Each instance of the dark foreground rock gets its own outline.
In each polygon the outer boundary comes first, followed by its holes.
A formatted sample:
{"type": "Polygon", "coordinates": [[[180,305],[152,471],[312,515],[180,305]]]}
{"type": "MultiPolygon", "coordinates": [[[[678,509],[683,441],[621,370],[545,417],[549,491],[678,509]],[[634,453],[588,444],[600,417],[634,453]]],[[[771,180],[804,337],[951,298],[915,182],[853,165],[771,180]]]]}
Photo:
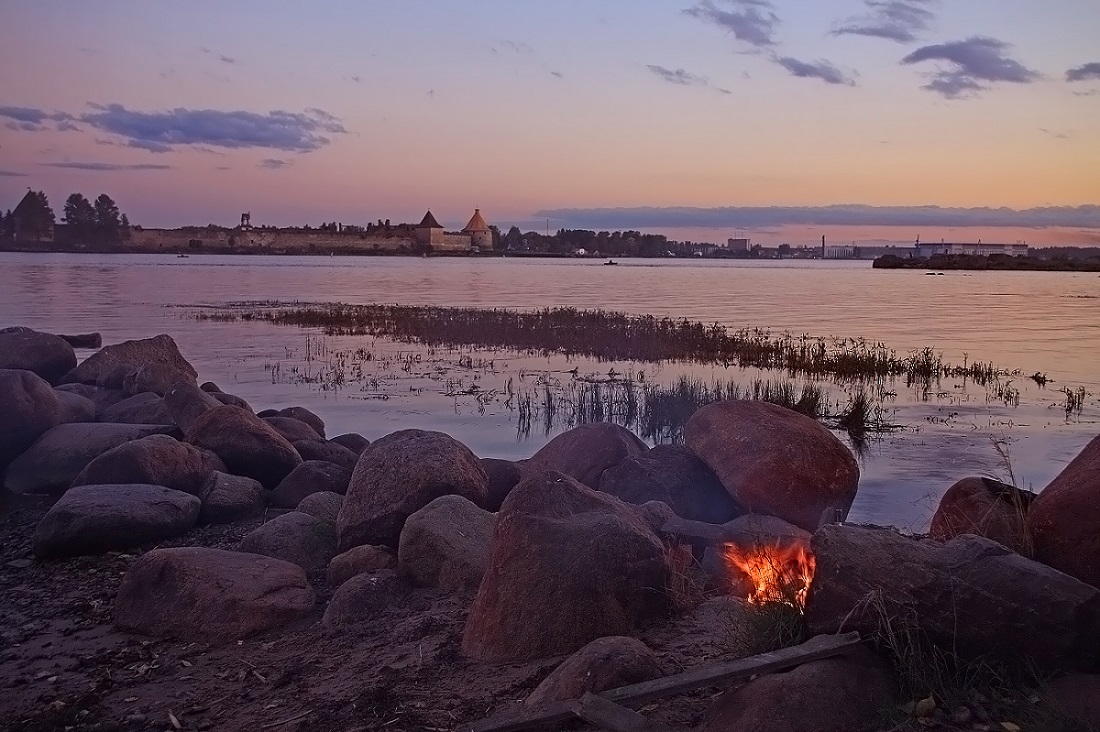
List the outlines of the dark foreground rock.
{"type": "Polygon", "coordinates": [[[709,709],[700,732],[729,732],[733,730],[748,732],[854,732],[878,730],[884,718],[897,702],[898,691],[893,680],[870,653],[865,652],[807,663],[787,672],[763,675],[719,696],[709,709]]]}
{"type": "Polygon", "coordinates": [[[145,554],[133,564],[122,580],[114,606],[114,622],[122,629],[148,635],[211,643],[228,642],[287,624],[308,614],[314,606],[314,594],[302,569],[291,563],[253,554],[204,548],[190,547],[156,549],[145,554]]]}
{"type": "Polygon", "coordinates": [[[188,432],[199,417],[207,411],[221,406],[222,402],[201,389],[193,383],[185,381],[175,382],[163,397],[164,405],[172,420],[184,433],[188,432]]]}
{"type": "Polygon", "coordinates": [[[14,369],[31,371],[52,384],[57,384],[65,374],[77,365],[77,359],[72,346],[59,336],[23,328],[9,328],[0,331],[0,369],[14,369]]]}
{"type": "Polygon", "coordinates": [[[315,517],[294,511],[273,518],[255,529],[241,540],[242,551],[271,557],[293,563],[308,571],[323,570],[337,553],[335,529],[333,525],[315,517]]]}
{"type": "Polygon", "coordinates": [[[102,409],[97,414],[98,421],[109,423],[154,424],[163,425],[174,424],[174,420],[165,405],[163,397],[151,392],[142,392],[123,399],[102,409]]]}
{"type": "Polygon", "coordinates": [[[312,440],[299,440],[291,443],[305,461],[318,460],[337,464],[345,468],[349,474],[355,469],[359,456],[357,452],[353,452],[346,447],[332,441],[312,440]]]}
{"type": "Polygon", "coordinates": [[[196,419],[186,435],[187,442],[212,451],[220,457],[231,473],[256,479],[267,488],[274,489],[302,460],[291,444],[273,428],[251,413],[235,406],[223,405],[205,412],[196,419]]]}
{"type": "Polygon", "coordinates": [[[358,455],[370,444],[370,441],[361,435],[356,433],[345,433],[330,439],[331,442],[344,446],[358,455]]]}
{"type": "Polygon", "coordinates": [[[489,559],[489,546],[496,516],[460,496],[448,495],[436,499],[410,516],[401,532],[398,551],[398,568],[415,586],[436,587],[448,592],[474,594],[480,584],[489,559]]]}
{"type": "Polygon", "coordinates": [[[122,550],[181,535],[194,526],[199,516],[200,502],[197,497],[158,485],[126,484],[122,485],[89,485],[71,489],[57,501],[38,525],[34,540],[34,555],[45,559],[101,553],[114,550],[122,550]]]}
{"type": "Polygon", "coordinates": [[[117,446],[152,435],[176,432],[175,425],[144,425],[101,423],[73,423],[59,425],[46,432],[28,449],[10,465],[5,475],[5,487],[16,493],[39,493],[62,492],[68,489],[76,477],[97,457],[117,446]]]}
{"type": "Polygon", "coordinates": [[[866,637],[874,637],[887,617],[898,627],[915,627],[931,642],[971,659],[992,655],[1016,663],[1029,659],[1040,667],[1088,667],[1100,657],[1100,590],[1015,553],[998,543],[968,534],[944,543],[914,540],[887,529],[825,525],[811,539],[817,567],[807,604],[807,624],[813,634],[857,630],[866,637]]]}
{"type": "Polygon", "coordinates": [[[570,653],[598,637],[628,634],[642,623],[665,615],[671,606],[667,592],[669,573],[662,544],[633,508],[612,497],[593,490],[560,473],[551,472],[528,477],[510,493],[499,513],[491,544],[489,566],[471,608],[463,636],[463,651],[479,660],[504,663],[570,653]]]}
{"type": "Polygon", "coordinates": [[[62,423],[66,408],[48,382],[30,371],[6,369],[0,371],[0,471],[28,448],[46,431],[62,423]]]}
{"type": "Polygon", "coordinates": [[[577,699],[587,692],[594,693],[662,677],[663,671],[655,654],[642,642],[633,638],[621,636],[609,636],[592,641],[566,659],[540,683],[525,701],[525,706],[531,708],[543,706],[553,702],[577,699]]]}
{"type": "Polygon", "coordinates": [[[453,494],[462,496],[478,505],[484,504],[487,493],[487,476],[478,459],[468,448],[444,433],[415,430],[404,430],[385,436],[365,448],[354,471],[338,521],[339,547],[343,551],[362,544],[382,544],[396,548],[404,523],[410,515],[440,496],[453,494]]]}
{"type": "Polygon", "coordinates": [[[980,477],[969,477],[956,482],[942,497],[931,522],[929,533],[934,540],[945,541],[966,534],[978,535],[998,542],[1024,555],[1031,555],[1031,542],[1026,529],[1026,516],[1035,494],[1017,488],[990,478],[980,477]]]}
{"type": "Polygon", "coordinates": [[[483,507],[488,511],[497,512],[508,494],[521,480],[521,467],[519,463],[513,461],[493,458],[482,458],[481,463],[487,475],[488,480],[486,501],[483,507]]]}
{"type": "Polygon", "coordinates": [[[326,578],[329,585],[337,587],[358,574],[373,573],[383,570],[396,570],[397,564],[397,557],[390,547],[362,545],[349,550],[338,555],[332,559],[328,566],[326,578]]]}
{"type": "Polygon", "coordinates": [[[96,421],[96,407],[94,402],[88,398],[72,392],[54,389],[63,406],[62,423],[92,422],[96,421]]]}
{"type": "Polygon", "coordinates": [[[97,385],[114,389],[122,389],[132,394],[142,391],[154,391],[162,396],[177,380],[197,384],[197,373],[181,354],[173,339],[169,335],[162,334],[149,339],[131,340],[106,346],[69,371],[61,380],[65,383],[80,383],[97,385]]]}
{"type": "Polygon", "coordinates": [[[97,456],[73,480],[72,486],[98,484],[143,483],[163,486],[198,496],[205,482],[213,471],[225,471],[225,465],[214,453],[177,440],[169,435],[156,434],[121,444],[97,456]]]}
{"type": "Polygon", "coordinates": [[[206,479],[198,494],[202,502],[199,521],[205,524],[225,524],[261,516],[265,510],[266,493],[262,485],[256,480],[243,476],[237,476],[214,470],[206,479]]]}
{"type": "Polygon", "coordinates": [[[631,455],[605,471],[600,481],[599,489],[629,503],[640,505],[650,501],[659,501],[669,506],[677,515],[688,519],[720,524],[732,520],[742,511],[710,468],[685,446],[662,445],[653,448],[641,455],[631,455]]]}
{"type": "Polygon", "coordinates": [[[392,570],[382,570],[377,572],[360,574],[352,577],[339,586],[326,608],[322,621],[326,626],[335,627],[359,624],[369,622],[388,608],[405,604],[410,596],[411,587],[392,570]]]}
{"type": "Polygon", "coordinates": [[[319,435],[321,439],[325,439],[325,423],[319,416],[304,407],[295,406],[282,409],[278,412],[278,417],[289,418],[297,420],[306,424],[319,435]]]}
{"type": "Polygon", "coordinates": [[[298,465],[276,486],[270,497],[271,504],[277,507],[292,509],[297,507],[302,500],[313,493],[326,492],[345,494],[351,479],[351,471],[345,467],[325,461],[315,460],[306,460],[298,465]]]}
{"type": "Polygon", "coordinates": [[[601,422],[578,426],[555,437],[524,463],[523,470],[524,477],[535,475],[548,471],[558,471],[593,489],[598,489],[605,470],[618,464],[628,457],[643,455],[650,449],[642,440],[625,428],[608,422],[601,422]]]}
{"type": "Polygon", "coordinates": [[[1092,440],[1048,486],[1041,491],[1032,504],[1028,514],[1027,526],[1037,559],[1096,587],[1100,587],[1100,435],[1092,440]]]}
{"type": "Polygon", "coordinates": [[[712,469],[732,497],[749,512],[775,515],[812,533],[825,515],[830,522],[835,518],[845,518],[856,494],[859,476],[858,465],[850,450],[831,432],[815,420],[783,407],[757,400],[731,400],[713,403],[698,410],[685,425],[686,445],[712,469]]]}

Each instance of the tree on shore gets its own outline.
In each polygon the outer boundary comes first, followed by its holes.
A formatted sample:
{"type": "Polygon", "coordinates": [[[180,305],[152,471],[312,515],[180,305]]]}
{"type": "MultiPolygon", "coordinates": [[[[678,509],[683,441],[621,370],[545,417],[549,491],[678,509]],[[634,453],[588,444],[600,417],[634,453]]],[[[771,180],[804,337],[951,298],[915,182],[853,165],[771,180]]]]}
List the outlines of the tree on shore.
{"type": "Polygon", "coordinates": [[[103,243],[117,243],[120,239],[121,225],[120,212],[118,206],[109,195],[101,193],[94,202],[95,224],[98,236],[103,243]]]}
{"type": "Polygon", "coordinates": [[[6,213],[0,212],[0,239],[5,241],[13,238],[13,233],[12,228],[14,223],[12,219],[12,213],[10,208],[6,213]]]}
{"type": "Polygon", "coordinates": [[[55,215],[49,204],[46,194],[41,191],[28,191],[28,193],[20,203],[15,210],[12,229],[18,224],[18,231],[12,232],[19,236],[33,237],[38,242],[44,237],[50,236],[55,222],[55,215]]]}
{"type": "Polygon", "coordinates": [[[91,238],[96,226],[96,211],[86,197],[79,193],[73,193],[67,198],[63,208],[63,220],[71,229],[75,238],[85,241],[91,238]]]}

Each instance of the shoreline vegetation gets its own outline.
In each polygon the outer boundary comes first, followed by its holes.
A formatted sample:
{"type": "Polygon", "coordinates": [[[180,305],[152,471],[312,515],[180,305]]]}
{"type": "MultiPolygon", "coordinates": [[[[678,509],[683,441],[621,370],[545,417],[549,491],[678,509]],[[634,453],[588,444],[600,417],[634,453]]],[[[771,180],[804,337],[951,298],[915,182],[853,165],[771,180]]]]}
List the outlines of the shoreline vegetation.
{"type": "Polygon", "coordinates": [[[1046,258],[1035,256],[1011,256],[1002,254],[980,255],[947,254],[935,255],[927,258],[915,257],[904,258],[893,255],[885,255],[874,260],[871,267],[875,269],[914,269],[983,271],[987,270],[1006,271],[1100,272],[1100,251],[1094,258],[1073,259],[1064,257],[1046,258]]]}

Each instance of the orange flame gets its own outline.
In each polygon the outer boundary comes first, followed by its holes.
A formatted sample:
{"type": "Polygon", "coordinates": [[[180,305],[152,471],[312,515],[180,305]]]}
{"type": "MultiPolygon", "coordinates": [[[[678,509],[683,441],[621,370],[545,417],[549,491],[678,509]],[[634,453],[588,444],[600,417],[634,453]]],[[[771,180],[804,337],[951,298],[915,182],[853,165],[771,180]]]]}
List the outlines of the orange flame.
{"type": "Polygon", "coordinates": [[[806,546],[797,543],[786,546],[775,544],[747,548],[727,542],[723,547],[722,552],[733,579],[734,587],[746,592],[746,598],[750,603],[759,604],[779,601],[803,609],[815,569],[815,559],[806,546]]]}

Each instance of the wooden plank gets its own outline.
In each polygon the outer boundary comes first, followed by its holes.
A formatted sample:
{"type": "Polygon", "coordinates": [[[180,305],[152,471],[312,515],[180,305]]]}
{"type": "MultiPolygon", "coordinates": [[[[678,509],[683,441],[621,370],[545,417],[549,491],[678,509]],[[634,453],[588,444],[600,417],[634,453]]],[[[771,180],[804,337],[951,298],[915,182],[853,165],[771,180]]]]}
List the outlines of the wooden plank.
{"type": "MultiPolygon", "coordinates": [[[[861,641],[857,631],[845,634],[817,636],[800,645],[729,662],[705,665],[677,674],[650,681],[601,692],[600,696],[613,703],[634,705],[704,687],[746,678],[759,674],[785,670],[804,663],[838,655],[859,645],[861,641]]],[[[482,720],[468,727],[469,732],[518,732],[541,724],[565,721],[575,716],[571,701],[553,703],[522,714],[508,714],[482,720]]]]}
{"type": "Polygon", "coordinates": [[[573,713],[581,719],[609,732],[673,732],[671,728],[659,721],[650,719],[637,712],[614,703],[592,693],[586,693],[571,705],[573,713]]]}

